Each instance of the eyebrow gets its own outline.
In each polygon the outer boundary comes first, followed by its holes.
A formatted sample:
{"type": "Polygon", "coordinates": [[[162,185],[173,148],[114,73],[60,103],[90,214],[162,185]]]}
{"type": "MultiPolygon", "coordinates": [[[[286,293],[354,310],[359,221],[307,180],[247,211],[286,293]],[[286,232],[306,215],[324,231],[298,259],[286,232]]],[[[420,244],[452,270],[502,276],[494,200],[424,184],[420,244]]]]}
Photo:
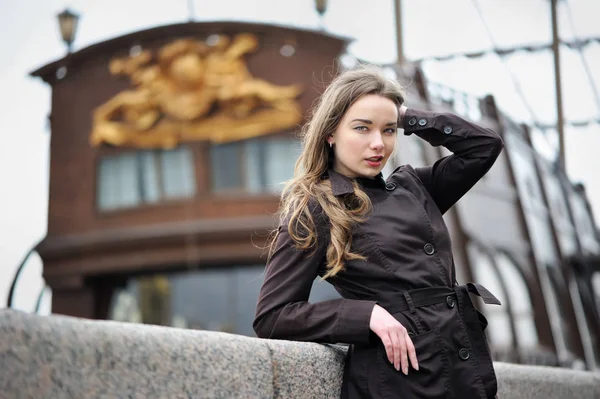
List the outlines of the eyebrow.
{"type": "MultiPolygon", "coordinates": [[[[367,124],[373,124],[372,120],[364,119],[356,118],[358,119],[354,119],[350,122],[354,122],[356,121],[361,122],[367,124]]],[[[396,126],[397,124],[397,122],[389,122],[384,126],[396,126]]]]}

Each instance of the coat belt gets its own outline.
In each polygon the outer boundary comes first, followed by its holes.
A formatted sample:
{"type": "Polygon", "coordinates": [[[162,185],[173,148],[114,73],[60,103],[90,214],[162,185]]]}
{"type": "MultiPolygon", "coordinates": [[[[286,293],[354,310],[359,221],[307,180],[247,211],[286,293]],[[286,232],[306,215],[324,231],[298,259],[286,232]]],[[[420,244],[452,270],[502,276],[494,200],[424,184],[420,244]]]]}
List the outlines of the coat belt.
{"type": "Polygon", "coordinates": [[[413,311],[417,308],[445,302],[450,303],[451,299],[454,301],[458,291],[461,291],[479,296],[487,304],[491,304],[500,305],[501,303],[489,290],[480,284],[472,283],[468,283],[464,285],[456,285],[452,287],[440,286],[424,288],[392,293],[379,293],[376,299],[379,305],[387,310],[391,314],[409,310],[413,311]]]}

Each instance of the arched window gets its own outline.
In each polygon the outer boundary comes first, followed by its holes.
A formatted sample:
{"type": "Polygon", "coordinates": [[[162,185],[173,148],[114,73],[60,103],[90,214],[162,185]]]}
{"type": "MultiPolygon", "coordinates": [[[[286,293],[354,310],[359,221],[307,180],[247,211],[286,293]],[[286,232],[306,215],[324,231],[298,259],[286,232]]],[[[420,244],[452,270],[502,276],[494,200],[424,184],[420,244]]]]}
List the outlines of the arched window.
{"type": "Polygon", "coordinates": [[[498,271],[502,278],[505,286],[510,288],[510,295],[511,313],[515,327],[516,333],[517,343],[520,348],[535,348],[538,344],[538,336],[534,319],[532,303],[528,288],[523,276],[519,268],[510,257],[503,253],[496,253],[494,257],[498,271]]]}
{"type": "Polygon", "coordinates": [[[591,281],[597,307],[600,309],[600,272],[594,272],[592,276],[592,281],[591,281]]]}
{"type": "MultiPolygon", "coordinates": [[[[499,276],[489,255],[478,246],[474,244],[470,244],[468,250],[471,261],[473,275],[476,282],[484,286],[489,290],[501,301],[503,305],[507,303],[508,299],[500,281],[499,276]]],[[[510,321],[510,317],[507,306],[503,306],[490,305],[484,307],[483,312],[489,323],[486,331],[488,335],[492,349],[501,351],[511,348],[513,344],[513,336],[510,321]]]]}
{"type": "Polygon", "coordinates": [[[408,164],[414,167],[420,167],[428,165],[427,156],[426,158],[425,142],[418,137],[413,135],[409,136],[400,135],[396,145],[399,146],[396,156],[396,161],[397,165],[408,164]]]}
{"type": "Polygon", "coordinates": [[[562,366],[570,367],[576,369],[585,369],[585,363],[583,359],[585,355],[578,329],[578,326],[575,318],[575,323],[572,322],[573,312],[570,294],[564,276],[559,269],[551,265],[547,265],[548,275],[552,293],[556,300],[556,319],[559,324],[564,345],[564,353],[559,358],[562,366]]]}

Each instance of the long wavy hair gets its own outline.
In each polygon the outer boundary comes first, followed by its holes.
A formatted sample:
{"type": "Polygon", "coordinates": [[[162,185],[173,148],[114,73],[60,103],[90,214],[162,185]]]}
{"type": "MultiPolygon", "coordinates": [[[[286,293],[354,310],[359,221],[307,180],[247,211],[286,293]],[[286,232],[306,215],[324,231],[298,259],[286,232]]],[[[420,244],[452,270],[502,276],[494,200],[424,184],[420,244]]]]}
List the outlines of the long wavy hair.
{"type": "MultiPolygon", "coordinates": [[[[404,90],[397,82],[386,77],[380,68],[372,66],[363,66],[359,68],[343,72],[334,79],[315,103],[311,111],[310,118],[301,131],[302,144],[303,150],[296,163],[294,177],[286,183],[282,193],[282,199],[278,213],[280,220],[288,223],[288,231],[298,250],[311,250],[317,246],[317,234],[329,234],[326,255],[326,265],[327,271],[323,279],[334,276],[343,269],[346,261],[357,259],[366,259],[362,255],[352,252],[352,226],[363,221],[372,208],[371,200],[353,179],[354,193],[340,197],[334,197],[329,179],[322,179],[328,169],[333,167],[334,153],[326,139],[334,133],[348,108],[364,95],[375,94],[391,99],[399,108],[404,102],[404,90]],[[309,206],[309,200],[312,208],[315,200],[320,205],[329,224],[327,231],[317,231],[309,206]]],[[[269,258],[273,253],[277,239],[278,229],[271,235],[269,258]]]]}

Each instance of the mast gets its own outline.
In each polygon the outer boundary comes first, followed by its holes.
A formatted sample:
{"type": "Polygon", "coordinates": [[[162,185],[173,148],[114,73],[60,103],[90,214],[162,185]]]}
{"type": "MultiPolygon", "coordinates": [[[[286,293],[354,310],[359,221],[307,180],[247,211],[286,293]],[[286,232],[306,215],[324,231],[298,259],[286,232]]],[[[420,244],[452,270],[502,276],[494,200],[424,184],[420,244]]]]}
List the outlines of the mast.
{"type": "Polygon", "coordinates": [[[396,30],[397,52],[397,63],[401,66],[404,62],[403,44],[402,35],[402,22],[401,18],[402,14],[401,9],[401,0],[394,0],[395,11],[396,25],[396,30]]]}
{"type": "Polygon", "coordinates": [[[552,50],[554,59],[555,77],[556,97],[557,119],[557,130],[559,138],[559,158],[562,165],[566,168],[565,157],[564,119],[563,111],[562,98],[561,76],[560,67],[560,42],[558,29],[557,12],[557,4],[558,0],[551,0],[552,31],[553,35],[552,50]]]}

